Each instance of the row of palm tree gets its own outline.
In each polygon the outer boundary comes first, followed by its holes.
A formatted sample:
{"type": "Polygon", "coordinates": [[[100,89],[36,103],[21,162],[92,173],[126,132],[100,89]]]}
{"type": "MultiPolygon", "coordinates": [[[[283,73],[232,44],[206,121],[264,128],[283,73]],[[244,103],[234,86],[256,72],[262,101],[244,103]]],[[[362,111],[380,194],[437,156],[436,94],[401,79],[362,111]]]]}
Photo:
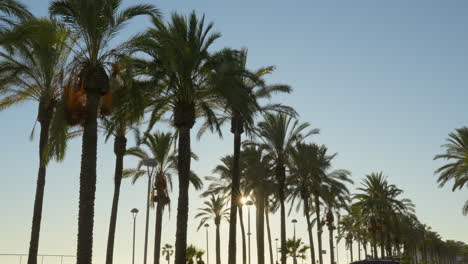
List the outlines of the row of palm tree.
{"type": "MultiPolygon", "coordinates": [[[[92,263],[93,236],[98,132],[102,131],[107,141],[113,135],[115,159],[114,191],[109,228],[106,263],[112,263],[121,182],[124,177],[131,177],[135,181],[143,175],[148,176],[147,211],[148,220],[150,207],[156,204],[156,217],[154,261],[159,264],[163,211],[170,201],[169,192],[172,186],[172,174],[177,173],[178,193],[175,250],[175,263],[181,264],[187,261],[187,229],[189,206],[189,185],[201,189],[202,181],[191,171],[191,161],[197,157],[191,150],[191,131],[196,121],[202,119],[202,125],[198,137],[207,131],[221,133],[223,124],[230,121],[234,142],[233,154],[223,160],[225,168],[218,167],[219,177],[208,188],[206,195],[212,194],[213,203],[221,193],[229,199],[229,241],[228,264],[236,264],[236,234],[238,213],[243,232],[241,196],[246,195],[253,197],[257,210],[257,231],[258,263],[264,264],[264,219],[267,223],[270,257],[272,253],[269,213],[279,210],[281,219],[281,249],[287,248],[286,224],[287,202],[291,203],[289,213],[295,205],[307,218],[310,248],[315,248],[311,229],[316,223],[318,250],[322,251],[322,233],[325,226],[329,227],[331,248],[333,248],[334,216],[348,208],[351,198],[358,199],[356,207],[360,206],[369,221],[382,222],[378,215],[392,210],[405,215],[412,209],[409,201],[403,200],[398,203],[381,203],[380,198],[367,204],[363,196],[351,197],[346,183],[352,183],[349,170],[331,170],[335,154],[330,154],[325,146],[307,143],[305,139],[319,132],[297,119],[298,115],[291,107],[269,101],[275,93],[289,93],[293,90],[287,85],[268,85],[263,78],[274,71],[273,65],[252,71],[247,68],[247,50],[225,48],[219,51],[211,51],[212,44],[222,35],[213,31],[213,25],[193,12],[187,16],[175,13],[165,22],[156,6],[146,4],[136,5],[122,9],[122,0],[52,0],[49,7],[50,18],[36,18],[26,10],[25,6],[14,0],[6,0],[0,3],[0,111],[30,99],[38,102],[37,119],[40,125],[39,152],[39,165],[28,264],[37,264],[37,258],[47,164],[52,160],[60,161],[64,158],[68,140],[80,136],[82,140],[78,220],[77,264],[92,263]],[[126,42],[119,43],[112,41],[129,21],[138,16],[148,16],[152,25],[126,42]],[[146,131],[138,135],[135,147],[127,149],[127,133],[147,124],[146,131]],[[175,131],[169,134],[153,131],[162,120],[169,120],[175,131]],[[124,155],[132,155],[141,160],[135,169],[124,169],[124,155]],[[146,175],[141,166],[150,158],[158,163],[155,169],[146,175]],[[249,134],[250,139],[242,141],[243,133],[249,134]]],[[[459,178],[466,178],[462,168],[459,174],[444,173],[442,182],[454,178],[461,189],[459,178]]],[[[387,198],[392,199],[399,195],[398,188],[386,184],[387,198]]],[[[390,241],[384,230],[372,233],[375,248],[377,237],[382,241],[390,241]]],[[[281,250],[281,263],[286,263],[287,251],[281,250]]],[[[311,249],[311,259],[315,262],[316,255],[311,249]]],[[[323,264],[322,254],[318,254],[319,263],[323,264]]],[[[242,239],[245,250],[245,234],[242,239]]],[[[330,254],[333,263],[334,255],[330,254]]]]}

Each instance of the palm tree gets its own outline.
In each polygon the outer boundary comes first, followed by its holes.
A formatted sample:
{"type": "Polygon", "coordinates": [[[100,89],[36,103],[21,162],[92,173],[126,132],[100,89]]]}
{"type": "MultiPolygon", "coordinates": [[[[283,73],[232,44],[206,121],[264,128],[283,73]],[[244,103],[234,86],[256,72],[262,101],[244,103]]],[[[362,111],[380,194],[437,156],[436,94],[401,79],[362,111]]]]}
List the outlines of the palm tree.
{"type": "MultiPolygon", "coordinates": [[[[159,264],[162,232],[162,220],[164,209],[170,202],[169,191],[172,190],[172,174],[176,169],[177,159],[175,153],[171,152],[174,142],[174,136],[170,133],[157,132],[153,134],[148,134],[143,139],[138,136],[136,141],[149,148],[149,153],[140,146],[133,147],[128,150],[126,154],[137,157],[140,161],[136,169],[132,169],[126,170],[125,177],[133,177],[133,183],[146,174],[144,170],[140,170],[144,160],[154,159],[158,165],[156,171],[154,171],[155,178],[152,180],[153,173],[149,173],[148,179],[147,213],[151,204],[156,203],[155,241],[154,250],[154,263],[159,264]],[[151,186],[153,186],[153,192],[151,192],[151,186]]],[[[200,178],[194,173],[191,172],[190,181],[196,190],[200,190],[203,185],[200,178]]],[[[147,225],[145,231],[145,237],[149,236],[147,233],[149,228],[147,220],[147,225]]],[[[192,154],[193,158],[197,159],[196,155],[192,154]]]]}
{"type": "Polygon", "coordinates": [[[299,209],[301,204],[303,205],[303,212],[306,217],[310,247],[311,259],[312,263],[316,263],[315,252],[312,231],[313,221],[310,220],[314,206],[311,200],[313,183],[315,179],[314,172],[317,172],[317,164],[312,162],[314,160],[309,158],[314,156],[315,152],[314,146],[310,144],[298,143],[292,151],[291,151],[289,164],[289,176],[287,180],[290,187],[290,193],[289,195],[292,207],[297,199],[298,200],[297,209],[299,209]]]}
{"type": "Polygon", "coordinates": [[[162,248],[162,254],[166,256],[165,258],[166,258],[168,264],[170,264],[170,257],[173,255],[174,251],[172,245],[168,244],[164,244],[162,248]]]}
{"type": "Polygon", "coordinates": [[[269,201],[268,198],[272,190],[276,186],[272,180],[274,173],[271,167],[269,158],[259,149],[254,146],[250,146],[243,149],[242,153],[245,164],[244,178],[242,184],[248,193],[253,193],[256,206],[256,225],[257,239],[256,237],[257,245],[257,264],[264,264],[265,260],[264,245],[264,220],[266,205],[269,201]]]}
{"type": "Polygon", "coordinates": [[[340,209],[346,209],[351,200],[349,191],[345,183],[352,183],[354,182],[348,178],[352,174],[346,170],[336,170],[331,174],[327,175],[329,178],[329,182],[328,186],[321,191],[322,199],[325,203],[327,212],[326,217],[326,222],[329,232],[330,259],[330,263],[335,263],[334,236],[334,232],[333,232],[336,227],[334,224],[334,211],[339,212],[340,209]]]}
{"type": "Polygon", "coordinates": [[[310,185],[310,190],[313,196],[314,208],[316,216],[317,230],[318,258],[320,264],[323,264],[322,251],[322,234],[323,222],[320,216],[320,206],[324,196],[324,192],[331,186],[341,181],[348,181],[348,171],[338,170],[330,172],[328,171],[331,166],[331,162],[337,154],[333,154],[329,155],[327,147],[323,145],[309,144],[300,147],[307,156],[309,162],[308,167],[310,173],[310,177],[308,181],[310,185]]]}
{"type": "Polygon", "coordinates": [[[358,188],[360,192],[353,197],[357,200],[356,204],[362,209],[362,213],[367,220],[369,230],[372,235],[374,256],[377,256],[377,231],[379,231],[380,242],[381,246],[381,257],[384,257],[385,253],[385,245],[387,245],[387,253],[391,253],[391,245],[389,233],[391,228],[391,220],[395,219],[397,213],[412,213],[414,210],[414,206],[409,199],[399,199],[399,195],[403,192],[394,185],[389,184],[382,172],[368,174],[362,183],[362,187],[358,188]]]}
{"type": "MultiPolygon", "coordinates": [[[[247,59],[247,50],[236,51],[228,49],[225,49],[214,56],[221,62],[210,78],[214,85],[226,86],[228,93],[223,93],[220,97],[224,99],[218,102],[221,113],[216,123],[220,125],[228,121],[231,123],[231,132],[234,136],[234,144],[232,172],[231,199],[231,216],[236,216],[241,199],[240,188],[240,167],[242,134],[246,132],[250,133],[254,124],[254,117],[256,113],[267,111],[279,111],[294,115],[297,114],[291,108],[278,104],[269,104],[262,106],[258,106],[258,101],[262,99],[270,99],[273,93],[282,92],[291,93],[291,87],[284,85],[265,85],[264,76],[270,73],[274,70],[273,66],[265,67],[261,68],[254,72],[248,71],[246,67],[247,59]],[[237,97],[243,98],[239,101],[237,97]]],[[[229,241],[228,264],[236,264],[236,237],[237,217],[231,217],[229,232],[229,241]]],[[[212,127],[212,123],[209,119],[205,124],[199,135],[208,127],[212,127]]]]}
{"type": "MultiPolygon", "coordinates": [[[[206,191],[202,195],[204,198],[213,194],[223,195],[227,197],[231,196],[232,186],[232,181],[233,161],[233,157],[230,155],[226,155],[220,159],[221,163],[214,168],[212,172],[218,175],[218,177],[208,176],[204,178],[211,182],[206,191]]],[[[238,203],[238,209],[241,230],[242,242],[242,263],[245,264],[247,263],[247,256],[245,230],[243,218],[243,203],[238,203]]],[[[244,177],[243,173],[245,165],[242,159],[241,161],[240,168],[241,173],[241,178],[244,177]]],[[[245,197],[245,192],[241,187],[241,196],[245,197]]]]}
{"type": "Polygon", "coordinates": [[[189,187],[191,152],[191,137],[190,132],[198,117],[204,116],[211,120],[215,121],[213,107],[220,94],[220,90],[228,88],[221,85],[210,85],[207,74],[213,70],[213,64],[208,49],[216,39],[220,37],[220,33],[211,33],[212,24],[205,25],[204,17],[200,19],[193,11],[187,18],[174,12],[169,23],[164,23],[157,19],[153,19],[153,27],[141,36],[133,40],[131,44],[135,49],[148,55],[150,60],[145,62],[148,66],[148,76],[156,82],[159,81],[165,84],[162,89],[156,89],[156,93],[162,96],[162,100],[168,107],[172,113],[172,122],[178,132],[178,159],[179,193],[177,211],[177,220],[175,252],[175,263],[180,264],[185,262],[189,203],[189,187]]]}
{"type": "Polygon", "coordinates": [[[114,191],[112,204],[106,255],[106,264],[113,264],[113,256],[115,236],[120,189],[123,172],[123,161],[125,153],[127,149],[126,145],[127,141],[126,135],[132,127],[140,122],[143,117],[145,107],[144,84],[134,79],[135,74],[133,65],[130,59],[122,56],[114,65],[111,76],[111,99],[109,104],[109,99],[101,106],[101,113],[108,113],[110,109],[113,109],[112,115],[108,118],[103,118],[103,123],[106,133],[106,141],[112,134],[114,137],[114,153],[116,157],[114,179],[114,191]]]}
{"type": "MultiPolygon", "coordinates": [[[[20,2],[16,0],[2,0],[0,3],[0,21],[5,22],[8,24],[12,24],[11,16],[12,17],[22,19],[27,19],[32,18],[32,14],[28,11],[25,5],[20,2]]],[[[0,30],[2,30],[1,26],[0,30]]]]}
{"type": "MultiPolygon", "coordinates": [[[[463,188],[468,182],[468,127],[457,128],[456,131],[449,134],[448,143],[443,146],[446,150],[444,154],[440,154],[435,156],[434,160],[442,159],[453,162],[444,165],[436,170],[435,173],[439,175],[438,182],[440,187],[442,187],[449,182],[453,181],[452,191],[463,188]]],[[[468,215],[468,199],[464,205],[462,211],[464,215],[468,215]]]]}
{"type": "MultiPolygon", "coordinates": [[[[28,263],[36,263],[38,250],[46,174],[46,166],[53,155],[59,160],[63,159],[65,152],[67,136],[67,126],[58,121],[62,115],[63,106],[61,99],[63,84],[67,75],[63,70],[66,65],[71,46],[73,46],[73,38],[71,33],[64,25],[52,20],[34,18],[5,31],[0,34],[0,42],[3,49],[0,54],[3,60],[0,64],[0,106],[0,111],[29,100],[38,102],[37,120],[41,128],[39,142],[39,167],[34,204],[32,226],[28,263]]],[[[5,1],[1,5],[8,5],[12,8],[12,1],[5,1]]]]}
{"type": "Polygon", "coordinates": [[[294,239],[288,239],[286,243],[286,249],[281,251],[285,251],[287,255],[288,256],[294,259],[294,263],[297,264],[297,259],[296,261],[297,256],[300,256],[305,254],[305,253],[309,248],[309,246],[303,245],[302,239],[298,238],[294,239]]]}
{"type": "Polygon", "coordinates": [[[74,61],[72,75],[77,77],[72,90],[86,96],[85,102],[80,112],[85,114],[76,119],[73,123],[82,123],[83,127],[82,154],[81,161],[78,224],[77,264],[92,263],[93,232],[94,220],[94,206],[96,187],[97,137],[97,126],[98,108],[101,97],[109,92],[109,77],[105,67],[111,57],[116,54],[117,49],[109,49],[109,44],[127,22],[139,15],[148,15],[155,16],[159,12],[151,5],[135,5],[120,11],[121,0],[54,0],[50,3],[49,12],[54,17],[60,17],[80,38],[82,43],[78,47],[74,61]]]}
{"type": "Polygon", "coordinates": [[[211,195],[210,199],[204,202],[205,207],[199,209],[200,212],[194,218],[201,218],[200,223],[198,227],[198,231],[208,220],[213,220],[215,224],[216,228],[216,264],[221,264],[220,241],[220,228],[221,222],[223,218],[229,222],[229,209],[225,207],[225,198],[219,196],[211,195]]]}
{"type": "MultiPolygon", "coordinates": [[[[309,123],[300,123],[292,117],[282,113],[274,114],[266,113],[263,121],[258,124],[258,128],[256,134],[258,142],[249,142],[246,144],[257,145],[261,150],[265,150],[271,161],[271,163],[275,168],[275,174],[278,190],[277,189],[279,204],[280,202],[281,226],[281,248],[286,249],[286,227],[285,202],[286,174],[285,167],[289,158],[291,151],[296,143],[301,141],[310,135],[319,133],[317,129],[306,131],[309,126],[309,123]]],[[[282,249],[281,256],[281,263],[286,264],[286,252],[282,249]]]]}
{"type": "Polygon", "coordinates": [[[193,259],[196,257],[202,257],[204,253],[204,251],[200,249],[193,245],[189,245],[186,249],[186,260],[184,263],[190,264],[194,264],[195,263],[193,259]]]}

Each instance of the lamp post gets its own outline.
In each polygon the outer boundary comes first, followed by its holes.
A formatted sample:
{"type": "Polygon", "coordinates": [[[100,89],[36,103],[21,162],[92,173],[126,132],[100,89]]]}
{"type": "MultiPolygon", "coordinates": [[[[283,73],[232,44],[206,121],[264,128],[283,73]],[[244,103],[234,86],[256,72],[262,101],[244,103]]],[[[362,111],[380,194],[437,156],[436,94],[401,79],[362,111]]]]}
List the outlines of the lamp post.
{"type": "Polygon", "coordinates": [[[279,262],[278,260],[279,258],[278,259],[279,255],[278,242],[278,238],[275,239],[276,247],[276,263],[278,264],[279,262]]]}
{"type": "Polygon", "coordinates": [[[148,263],[147,262],[147,258],[148,238],[149,218],[150,197],[152,179],[152,175],[154,170],[157,165],[157,163],[155,159],[147,158],[149,159],[144,159],[141,164],[147,167],[148,178],[147,195],[146,221],[145,233],[144,254],[144,264],[148,263]],[[150,170],[151,167],[151,172],[150,170]]]}
{"type": "MultiPolygon", "coordinates": [[[[297,221],[296,219],[292,219],[292,221],[294,228],[294,237],[293,235],[294,246],[296,246],[296,225],[297,221]]],[[[294,264],[297,264],[297,258],[296,253],[298,249],[298,247],[295,251],[294,249],[293,256],[293,260],[294,264]]]]}
{"type": "Polygon", "coordinates": [[[206,260],[207,264],[209,264],[209,249],[208,234],[208,229],[209,225],[207,222],[206,224],[204,224],[205,229],[206,227],[206,254],[207,252],[206,256],[206,260]]]}
{"type": "Polygon", "coordinates": [[[133,208],[131,211],[133,218],[133,247],[132,260],[132,264],[134,264],[135,256],[135,242],[136,224],[136,219],[138,212],[139,212],[137,208],[133,208]]]}
{"type": "Polygon", "coordinates": [[[246,204],[248,207],[248,234],[247,232],[248,238],[248,263],[251,264],[251,237],[250,220],[250,208],[253,203],[251,200],[248,200],[246,203],[246,204]]]}

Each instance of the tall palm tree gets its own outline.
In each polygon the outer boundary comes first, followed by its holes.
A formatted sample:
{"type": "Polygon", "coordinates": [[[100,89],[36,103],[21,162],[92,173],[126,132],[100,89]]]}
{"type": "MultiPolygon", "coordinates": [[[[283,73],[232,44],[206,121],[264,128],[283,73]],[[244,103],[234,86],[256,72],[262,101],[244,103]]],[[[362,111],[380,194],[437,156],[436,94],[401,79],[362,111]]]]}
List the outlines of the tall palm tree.
{"type": "MultiPolygon", "coordinates": [[[[468,182],[468,127],[457,128],[456,131],[449,134],[448,143],[443,146],[445,149],[445,153],[434,156],[434,160],[443,159],[451,162],[442,166],[434,172],[439,175],[438,182],[440,187],[442,187],[449,182],[453,181],[452,191],[459,190],[463,188],[468,182]]],[[[468,215],[468,199],[464,205],[462,211],[464,215],[468,215]]]]}
{"type": "Polygon", "coordinates": [[[205,207],[199,209],[199,213],[194,218],[200,218],[200,223],[198,227],[198,231],[208,220],[213,220],[215,224],[216,228],[216,264],[221,264],[220,241],[220,226],[223,219],[229,221],[229,209],[224,207],[226,203],[224,198],[220,196],[211,195],[210,199],[204,202],[205,207]]]}
{"type": "Polygon", "coordinates": [[[316,217],[317,229],[318,258],[320,264],[323,264],[322,249],[322,235],[323,231],[322,229],[324,224],[320,216],[321,208],[321,202],[324,196],[323,192],[324,192],[331,186],[341,181],[347,181],[347,171],[338,170],[329,172],[331,165],[331,161],[335,158],[337,154],[328,154],[328,150],[325,145],[310,144],[303,148],[306,152],[309,159],[310,173],[311,173],[309,181],[310,183],[310,190],[313,196],[314,208],[316,217]]]}
{"type": "Polygon", "coordinates": [[[106,256],[106,264],[113,264],[113,256],[115,236],[120,189],[123,172],[123,162],[125,153],[127,149],[126,145],[127,141],[126,135],[131,128],[142,120],[146,104],[144,83],[134,80],[135,74],[133,65],[130,59],[126,57],[121,57],[113,66],[111,77],[111,85],[110,102],[103,103],[101,110],[102,113],[113,109],[112,116],[103,119],[103,124],[106,134],[106,140],[112,135],[114,138],[114,152],[116,160],[115,164],[114,183],[114,190],[109,227],[106,256]]]}
{"type": "MultiPolygon", "coordinates": [[[[176,155],[173,151],[174,137],[171,133],[157,132],[152,134],[148,134],[142,139],[137,139],[137,142],[141,140],[141,144],[145,146],[150,152],[146,151],[141,145],[129,149],[126,154],[137,157],[140,161],[136,169],[132,169],[126,170],[126,177],[133,177],[133,184],[142,176],[146,174],[144,170],[141,170],[142,162],[148,159],[154,159],[158,165],[154,173],[155,178],[152,180],[152,174],[148,175],[147,212],[152,204],[156,203],[155,241],[154,244],[154,263],[159,264],[162,232],[162,218],[165,207],[169,205],[170,201],[169,193],[172,189],[172,174],[176,169],[177,160],[176,155]],[[151,186],[153,186],[153,192],[151,192],[151,186]]],[[[196,190],[200,190],[203,185],[201,180],[195,173],[191,173],[190,181],[196,190]]],[[[149,226],[148,221],[145,230],[145,239],[146,239],[149,226]]],[[[193,153],[192,158],[197,158],[193,153]]]]}
{"type": "Polygon", "coordinates": [[[94,222],[94,206],[96,186],[97,140],[97,128],[98,108],[101,97],[109,91],[109,77],[106,70],[106,65],[118,50],[109,48],[109,44],[127,22],[139,15],[149,15],[154,16],[158,15],[158,10],[151,5],[135,5],[120,11],[122,0],[53,0],[50,4],[49,11],[52,16],[61,18],[80,38],[81,42],[76,51],[76,56],[73,63],[74,68],[72,73],[76,78],[73,92],[81,92],[86,98],[83,108],[84,115],[74,121],[83,125],[83,134],[80,179],[78,225],[77,264],[92,263],[93,232],[94,222]]]}
{"type": "MultiPolygon", "coordinates": [[[[32,18],[32,14],[28,11],[27,7],[19,1],[15,0],[2,0],[0,3],[0,21],[5,22],[8,24],[12,24],[13,21],[12,18],[27,19],[32,18]]],[[[1,26],[0,24],[0,30],[3,30],[1,26]]]]}
{"type": "Polygon", "coordinates": [[[270,165],[270,160],[261,149],[259,149],[254,146],[251,146],[244,148],[242,154],[245,161],[245,176],[241,183],[246,189],[247,193],[251,193],[254,195],[254,199],[256,206],[256,229],[257,235],[256,239],[257,243],[257,264],[265,264],[264,241],[264,220],[266,204],[268,204],[268,198],[269,194],[276,185],[274,184],[273,179],[274,172],[270,165]]]}
{"type": "MultiPolygon", "coordinates": [[[[227,87],[212,85],[208,78],[213,68],[212,58],[208,50],[215,40],[220,37],[220,33],[211,33],[212,23],[205,25],[204,17],[200,19],[193,11],[189,16],[184,16],[174,13],[168,23],[162,22],[158,19],[153,19],[153,25],[146,33],[131,42],[137,50],[150,56],[146,63],[150,72],[146,73],[150,78],[164,83],[163,89],[156,89],[156,93],[163,95],[163,100],[172,113],[172,122],[178,133],[178,161],[179,193],[177,211],[177,220],[175,252],[175,263],[180,264],[184,263],[186,253],[189,200],[189,185],[191,157],[191,137],[190,133],[197,117],[204,116],[210,120],[215,121],[213,107],[220,96],[222,89],[228,89],[227,87]]],[[[239,96],[232,96],[240,100],[239,96]]]]}
{"type": "Polygon", "coordinates": [[[352,183],[352,181],[348,178],[351,173],[345,170],[339,170],[334,172],[336,177],[332,180],[327,188],[321,192],[323,200],[326,206],[326,222],[329,232],[330,259],[330,263],[335,263],[334,236],[334,230],[336,229],[334,217],[334,212],[337,212],[341,209],[346,209],[351,200],[349,191],[345,183],[352,183]]]}
{"type": "Polygon", "coordinates": [[[292,150],[290,156],[290,160],[288,164],[290,174],[287,180],[290,187],[290,192],[289,197],[292,207],[296,201],[298,201],[297,208],[299,210],[301,203],[303,206],[303,212],[306,217],[310,247],[311,261],[316,264],[315,252],[312,231],[313,221],[311,220],[311,216],[314,206],[311,200],[312,194],[312,188],[315,178],[314,174],[317,170],[317,163],[314,163],[312,158],[316,152],[314,146],[310,144],[298,143],[292,150]]]}
{"type": "Polygon", "coordinates": [[[285,190],[286,186],[286,165],[291,151],[296,143],[313,134],[317,134],[319,130],[315,129],[305,131],[309,128],[309,123],[300,123],[292,117],[282,113],[275,114],[269,113],[264,114],[264,120],[258,124],[258,128],[256,132],[257,142],[253,141],[246,143],[259,146],[261,150],[265,150],[271,161],[271,163],[274,167],[278,190],[277,189],[279,204],[280,202],[281,226],[281,248],[283,249],[281,252],[281,263],[286,264],[286,253],[284,249],[286,248],[286,213],[285,204],[286,194],[285,190]]]}
{"type": "MultiPolygon", "coordinates": [[[[211,182],[206,191],[201,195],[204,197],[210,196],[212,194],[221,194],[225,196],[230,197],[231,196],[232,186],[233,157],[231,155],[227,155],[220,159],[221,163],[214,168],[212,172],[218,175],[218,177],[208,176],[204,178],[211,182]]],[[[238,203],[238,209],[239,219],[241,229],[242,247],[242,263],[245,264],[247,263],[246,236],[243,218],[243,203],[238,203]]],[[[240,168],[241,174],[241,178],[244,178],[243,172],[245,169],[245,165],[242,159],[241,162],[240,168]]],[[[242,185],[240,190],[241,196],[245,196],[245,190],[242,190],[242,185]]]]}
{"type": "MultiPolygon", "coordinates": [[[[244,49],[239,51],[225,49],[215,55],[221,62],[210,78],[215,85],[221,85],[230,90],[227,96],[224,94],[220,97],[225,100],[218,101],[219,107],[222,111],[218,119],[220,125],[228,121],[231,123],[231,132],[234,136],[234,144],[232,172],[231,199],[231,216],[236,216],[241,199],[240,188],[240,167],[242,134],[246,132],[250,133],[254,124],[254,117],[258,112],[271,111],[279,111],[294,115],[297,114],[291,108],[280,104],[273,104],[259,105],[259,100],[266,99],[270,99],[274,93],[282,92],[291,93],[291,87],[284,85],[266,85],[263,77],[274,70],[274,66],[263,67],[251,73],[246,67],[247,59],[247,50],[244,49]],[[239,96],[244,100],[237,100],[228,95],[234,92],[235,96],[239,96]]],[[[231,217],[229,232],[229,241],[228,264],[236,264],[236,237],[237,217],[231,217]]],[[[212,126],[212,122],[206,122],[204,128],[212,126]]],[[[202,129],[200,135],[206,129],[202,129]]]]}
{"type": "MultiPolygon", "coordinates": [[[[73,44],[73,38],[71,33],[64,25],[52,20],[34,18],[5,31],[0,34],[0,42],[2,49],[0,56],[3,60],[0,64],[0,106],[0,111],[28,100],[36,101],[38,105],[37,119],[41,128],[39,142],[39,167],[34,204],[31,237],[30,242],[28,263],[36,263],[38,250],[46,174],[46,168],[52,154],[60,161],[64,156],[67,136],[67,126],[58,121],[62,115],[63,107],[61,96],[64,82],[67,76],[63,69],[67,63],[70,48],[73,44]]],[[[8,1],[0,5],[11,5],[13,1],[8,1]]]]}

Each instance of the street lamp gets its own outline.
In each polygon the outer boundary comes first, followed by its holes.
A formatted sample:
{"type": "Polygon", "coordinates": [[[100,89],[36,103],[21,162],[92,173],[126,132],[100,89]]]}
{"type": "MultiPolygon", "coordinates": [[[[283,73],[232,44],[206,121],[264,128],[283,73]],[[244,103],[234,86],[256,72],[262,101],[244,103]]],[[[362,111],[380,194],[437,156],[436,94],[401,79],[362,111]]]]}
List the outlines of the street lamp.
{"type": "Polygon", "coordinates": [[[249,200],[245,203],[248,207],[248,231],[247,236],[248,234],[248,263],[251,264],[251,237],[250,220],[250,208],[253,203],[251,200],[249,200]]]}
{"type": "Polygon", "coordinates": [[[208,230],[209,224],[207,223],[205,223],[204,226],[206,229],[206,252],[207,252],[206,256],[206,260],[207,264],[209,264],[209,251],[208,236],[208,230]]]}
{"type": "MultiPolygon", "coordinates": [[[[294,235],[293,239],[294,243],[294,246],[296,246],[296,225],[297,221],[296,219],[292,219],[292,221],[294,228],[294,235]]],[[[293,260],[294,264],[297,264],[297,259],[296,254],[297,248],[295,251],[294,249],[293,256],[293,260]]]]}
{"type": "Polygon", "coordinates": [[[146,159],[143,159],[141,164],[147,167],[148,178],[147,195],[146,221],[145,234],[144,255],[144,264],[148,263],[147,262],[147,257],[148,239],[149,219],[150,196],[152,179],[152,175],[156,166],[157,166],[157,162],[155,159],[150,158],[146,159]],[[150,170],[151,167],[151,172],[150,170]]]}
{"type": "Polygon", "coordinates": [[[278,238],[275,239],[276,245],[276,263],[278,264],[279,263],[278,258],[279,260],[279,255],[278,242],[278,238]]]}
{"type": "Polygon", "coordinates": [[[133,218],[134,222],[133,223],[133,247],[132,260],[132,264],[134,264],[135,254],[135,239],[136,223],[136,219],[138,212],[139,212],[137,208],[133,208],[131,211],[133,218]]]}

